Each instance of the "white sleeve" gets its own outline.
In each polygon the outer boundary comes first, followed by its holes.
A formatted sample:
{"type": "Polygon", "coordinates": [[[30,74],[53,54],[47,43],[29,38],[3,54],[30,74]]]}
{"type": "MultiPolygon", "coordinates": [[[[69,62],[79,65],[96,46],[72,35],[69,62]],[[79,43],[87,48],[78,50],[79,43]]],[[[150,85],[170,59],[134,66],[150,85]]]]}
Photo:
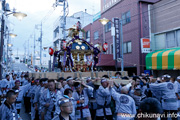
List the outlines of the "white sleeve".
{"type": "Polygon", "coordinates": [[[98,90],[99,91],[99,95],[107,96],[110,95],[110,91],[109,88],[103,88],[101,85],[98,90]]]}
{"type": "Polygon", "coordinates": [[[134,101],[133,99],[132,106],[132,111],[133,113],[132,114],[136,115],[136,106],[134,101]]]}
{"type": "Polygon", "coordinates": [[[112,96],[115,101],[119,101],[120,95],[120,94],[116,92],[114,88],[111,88],[110,91],[112,96]]]}
{"type": "Polygon", "coordinates": [[[160,84],[151,83],[153,84],[149,84],[150,90],[154,91],[155,90],[161,91],[165,90],[167,85],[165,84],[167,83],[158,83],[160,84]]]}
{"type": "Polygon", "coordinates": [[[175,93],[178,93],[178,85],[177,80],[174,84],[175,93]]]}

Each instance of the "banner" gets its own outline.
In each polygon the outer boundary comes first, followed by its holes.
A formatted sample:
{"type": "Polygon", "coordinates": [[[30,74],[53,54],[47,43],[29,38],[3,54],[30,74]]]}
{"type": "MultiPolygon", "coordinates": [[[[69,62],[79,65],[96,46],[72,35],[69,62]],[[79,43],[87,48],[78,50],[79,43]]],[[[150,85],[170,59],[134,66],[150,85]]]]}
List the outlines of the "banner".
{"type": "Polygon", "coordinates": [[[121,43],[120,38],[120,22],[119,18],[114,18],[114,22],[115,34],[115,39],[114,43],[115,41],[114,47],[115,45],[115,59],[121,58],[121,50],[120,41],[121,43]]]}

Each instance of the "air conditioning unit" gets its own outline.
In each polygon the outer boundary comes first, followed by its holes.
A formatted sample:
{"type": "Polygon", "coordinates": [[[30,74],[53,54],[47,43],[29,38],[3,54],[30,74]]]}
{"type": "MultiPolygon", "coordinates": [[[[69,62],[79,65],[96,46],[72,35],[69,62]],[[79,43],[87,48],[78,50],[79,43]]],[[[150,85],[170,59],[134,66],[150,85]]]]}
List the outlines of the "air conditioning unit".
{"type": "Polygon", "coordinates": [[[64,0],[57,0],[60,2],[64,2],[64,0]]]}
{"type": "Polygon", "coordinates": [[[36,57],[36,60],[40,60],[40,57],[36,57]]]}
{"type": "Polygon", "coordinates": [[[6,6],[5,11],[10,11],[10,8],[8,3],[6,3],[6,6]]]}

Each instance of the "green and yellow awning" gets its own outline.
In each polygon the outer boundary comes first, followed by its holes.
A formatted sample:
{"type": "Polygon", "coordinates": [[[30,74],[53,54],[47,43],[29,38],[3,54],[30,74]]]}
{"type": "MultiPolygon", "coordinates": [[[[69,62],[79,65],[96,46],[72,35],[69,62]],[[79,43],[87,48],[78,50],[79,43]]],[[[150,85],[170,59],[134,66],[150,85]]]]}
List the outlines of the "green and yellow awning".
{"type": "Polygon", "coordinates": [[[146,69],[151,70],[175,70],[180,69],[180,48],[172,48],[170,49],[166,49],[160,50],[150,53],[149,52],[146,56],[146,69]]]}

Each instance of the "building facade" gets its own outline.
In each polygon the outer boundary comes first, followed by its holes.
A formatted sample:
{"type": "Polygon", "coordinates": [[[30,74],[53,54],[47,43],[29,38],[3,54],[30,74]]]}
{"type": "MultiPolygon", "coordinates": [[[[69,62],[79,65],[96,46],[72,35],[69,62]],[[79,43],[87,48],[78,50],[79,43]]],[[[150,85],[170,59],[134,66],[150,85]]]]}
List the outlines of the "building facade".
{"type": "MultiPolygon", "coordinates": [[[[68,36],[68,32],[67,28],[68,29],[73,27],[74,24],[75,26],[77,22],[80,21],[82,26],[83,27],[93,22],[93,16],[89,14],[85,11],[86,12],[81,11],[76,13],[75,13],[71,16],[66,17],[66,30],[67,30],[66,32],[66,36],[68,36]]],[[[63,38],[63,23],[62,16],[61,16],[55,21],[54,25],[53,38],[54,43],[54,47],[58,50],[60,50],[60,43],[63,38]]],[[[67,40],[70,40],[70,38],[67,38],[67,40]]]]}
{"type": "MultiPolygon", "coordinates": [[[[118,18],[122,19],[123,29],[123,36],[124,66],[124,70],[128,71],[131,76],[133,73],[138,74],[144,72],[145,68],[145,58],[146,54],[141,53],[141,44],[140,39],[143,38],[149,38],[149,17],[148,6],[158,1],[156,0],[105,0],[101,0],[101,17],[93,22],[93,23],[85,27],[85,31],[90,31],[90,40],[94,45],[98,44],[102,45],[103,43],[103,26],[99,21],[99,19],[104,18],[111,20],[111,21],[107,23],[104,27],[105,33],[105,40],[108,44],[107,56],[112,58],[111,62],[107,62],[105,67],[104,65],[104,68],[111,67],[115,69],[115,61],[113,62],[113,38],[111,35],[111,27],[113,23],[112,20],[114,18],[118,18]]],[[[104,56],[101,60],[101,58],[98,59],[103,62],[106,57],[105,57],[104,53],[102,56],[104,56]]],[[[119,71],[121,67],[121,63],[118,63],[118,69],[119,71]]]]}
{"type": "Polygon", "coordinates": [[[180,40],[180,20],[179,22],[180,16],[180,9],[179,4],[180,6],[180,1],[178,0],[171,0],[173,1],[165,0],[160,0],[160,1],[152,5],[151,4],[150,10],[151,20],[150,18],[151,28],[151,43],[152,53],[149,53],[146,58],[146,68],[152,70],[155,76],[160,76],[166,73],[167,73],[175,77],[180,74],[179,60],[180,40]]]}
{"type": "Polygon", "coordinates": [[[180,23],[179,18],[180,20],[180,15],[178,14],[180,11],[180,6],[179,8],[180,1],[175,1],[163,0],[151,6],[151,29],[152,35],[151,33],[152,39],[152,47],[153,51],[163,49],[171,48],[176,47],[180,47],[180,23]]]}

